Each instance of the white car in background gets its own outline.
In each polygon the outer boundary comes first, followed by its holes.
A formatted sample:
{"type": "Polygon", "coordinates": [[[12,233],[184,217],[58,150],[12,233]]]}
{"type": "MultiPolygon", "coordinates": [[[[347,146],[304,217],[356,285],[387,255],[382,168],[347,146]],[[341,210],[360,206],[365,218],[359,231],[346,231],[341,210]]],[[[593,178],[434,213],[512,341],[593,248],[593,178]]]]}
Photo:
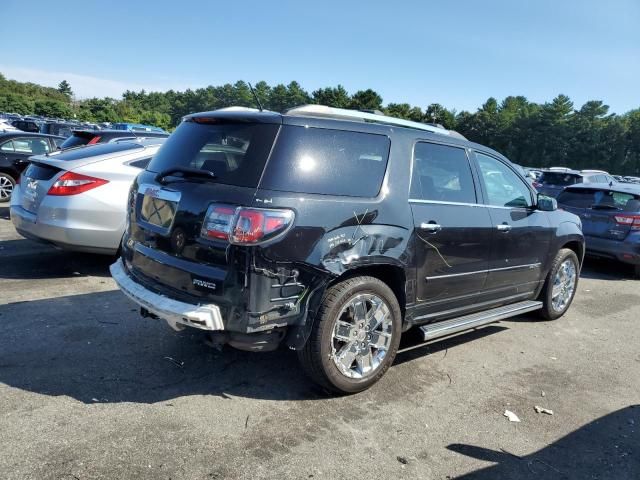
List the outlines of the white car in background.
{"type": "Polygon", "coordinates": [[[52,244],[63,249],[93,253],[112,255],[117,254],[125,228],[128,194],[132,183],[139,172],[144,169],[165,139],[156,138],[139,141],[131,140],[87,146],[30,158],[30,164],[23,173],[12,195],[10,207],[11,218],[18,233],[27,238],[52,244]]]}
{"type": "Polygon", "coordinates": [[[16,128],[8,122],[8,121],[4,119],[0,119],[0,132],[5,132],[3,131],[9,132],[18,131],[20,130],[16,128]]]}

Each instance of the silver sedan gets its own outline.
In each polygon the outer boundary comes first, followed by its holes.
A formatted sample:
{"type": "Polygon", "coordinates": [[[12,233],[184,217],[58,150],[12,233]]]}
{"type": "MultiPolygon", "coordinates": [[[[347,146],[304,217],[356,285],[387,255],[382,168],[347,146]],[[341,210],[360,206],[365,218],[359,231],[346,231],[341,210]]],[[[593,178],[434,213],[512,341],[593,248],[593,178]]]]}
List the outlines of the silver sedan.
{"type": "Polygon", "coordinates": [[[34,156],[30,158],[31,163],[23,173],[11,199],[10,210],[11,218],[18,233],[27,238],[52,244],[63,249],[110,255],[117,254],[125,228],[128,192],[133,181],[139,172],[144,169],[165,139],[159,139],[136,141],[132,140],[82,147],[55,154],[34,156]]]}

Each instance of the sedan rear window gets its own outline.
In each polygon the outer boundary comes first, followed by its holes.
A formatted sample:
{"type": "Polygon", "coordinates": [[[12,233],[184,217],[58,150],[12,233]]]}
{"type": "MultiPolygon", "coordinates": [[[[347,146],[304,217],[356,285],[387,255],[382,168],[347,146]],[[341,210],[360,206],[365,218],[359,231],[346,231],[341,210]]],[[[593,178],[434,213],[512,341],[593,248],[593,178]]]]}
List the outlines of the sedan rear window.
{"type": "Polygon", "coordinates": [[[260,187],[266,189],[302,193],[363,197],[375,197],[379,193],[387,166],[390,144],[389,138],[383,135],[337,130],[288,125],[284,125],[279,135],[260,187]]]}

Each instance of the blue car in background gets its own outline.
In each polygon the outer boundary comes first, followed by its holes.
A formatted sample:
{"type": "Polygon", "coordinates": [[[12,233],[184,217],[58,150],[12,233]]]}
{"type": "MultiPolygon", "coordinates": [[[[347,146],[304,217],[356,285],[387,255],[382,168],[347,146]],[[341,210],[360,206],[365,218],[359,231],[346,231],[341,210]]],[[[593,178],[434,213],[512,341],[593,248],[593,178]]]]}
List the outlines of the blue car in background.
{"type": "Polygon", "coordinates": [[[604,184],[587,183],[570,186],[564,189],[557,198],[558,206],[581,217],[585,239],[587,255],[612,259],[634,265],[636,276],[640,279],[640,185],[622,183],[604,184]]]}
{"type": "Polygon", "coordinates": [[[133,123],[125,123],[121,122],[119,123],[113,123],[111,127],[112,129],[119,130],[149,132],[163,133],[167,133],[166,131],[159,127],[141,124],[133,123]]]}

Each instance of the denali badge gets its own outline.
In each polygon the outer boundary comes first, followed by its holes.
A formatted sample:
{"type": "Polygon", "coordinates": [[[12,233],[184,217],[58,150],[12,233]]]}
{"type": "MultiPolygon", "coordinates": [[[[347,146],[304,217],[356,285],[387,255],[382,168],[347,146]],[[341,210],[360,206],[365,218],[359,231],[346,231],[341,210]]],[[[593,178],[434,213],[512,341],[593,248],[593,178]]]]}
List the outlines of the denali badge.
{"type": "Polygon", "coordinates": [[[193,278],[192,280],[192,284],[197,287],[203,288],[211,290],[216,290],[216,285],[214,282],[193,278]]]}

